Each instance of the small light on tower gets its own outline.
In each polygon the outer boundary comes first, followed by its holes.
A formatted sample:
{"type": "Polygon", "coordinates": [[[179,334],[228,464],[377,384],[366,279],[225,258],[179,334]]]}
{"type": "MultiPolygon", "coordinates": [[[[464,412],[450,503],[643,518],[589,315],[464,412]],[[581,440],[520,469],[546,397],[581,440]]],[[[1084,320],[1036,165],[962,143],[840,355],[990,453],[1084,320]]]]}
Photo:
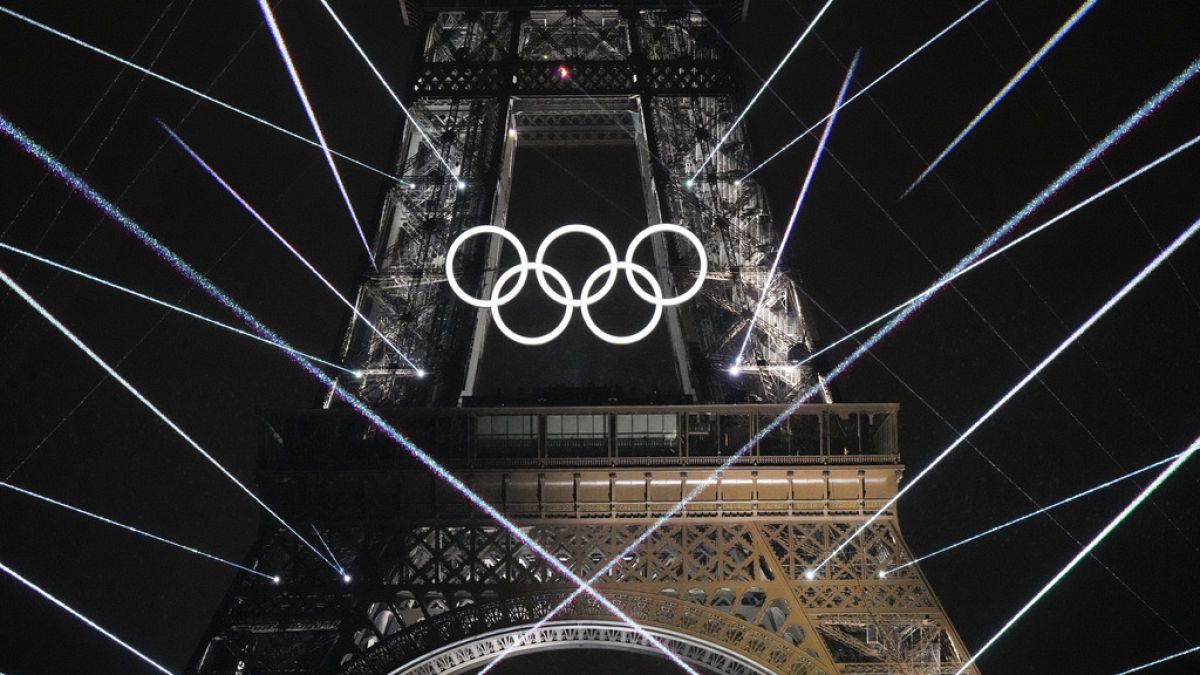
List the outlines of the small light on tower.
{"type": "Polygon", "coordinates": [[[557,67],[557,72],[560,80],[566,80],[570,78],[571,72],[569,68],[564,64],[557,67]]]}

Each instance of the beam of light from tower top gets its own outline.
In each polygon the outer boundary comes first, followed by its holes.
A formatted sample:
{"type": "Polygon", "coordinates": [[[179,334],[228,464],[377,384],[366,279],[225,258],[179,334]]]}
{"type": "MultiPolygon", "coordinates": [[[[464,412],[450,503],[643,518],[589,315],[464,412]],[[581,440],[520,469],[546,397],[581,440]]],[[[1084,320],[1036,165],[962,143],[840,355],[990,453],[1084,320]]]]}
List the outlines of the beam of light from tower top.
{"type": "Polygon", "coordinates": [[[301,351],[272,342],[255,334],[206,316],[197,313],[182,307],[55,261],[43,257],[26,250],[0,242],[0,248],[57,269],[80,277],[193,318],[291,353],[350,375],[355,375],[358,371],[347,368],[341,365],[301,351]]]}
{"type": "Polygon", "coordinates": [[[213,456],[130,383],[38,302],[4,271],[0,269],[0,280],[12,290],[110,376],[130,393],[166,425],[232,482],[243,492],[307,546],[322,560],[334,568],[333,563],[326,559],[323,554],[263,501],[247,486],[230,472],[213,456]]]}
{"type": "Polygon", "coordinates": [[[321,4],[390,96],[424,141],[431,151],[453,179],[458,183],[458,172],[452,167],[439,150],[434,142],[425,131],[419,121],[415,118],[371,60],[349,30],[326,0],[320,0],[321,4]]]}
{"type": "Polygon", "coordinates": [[[1122,671],[1115,675],[1128,675],[1128,674],[1142,671],[1172,660],[1195,653],[1200,652],[1200,646],[1195,646],[1156,660],[1122,671]]]}
{"type": "Polygon", "coordinates": [[[926,167],[901,196],[902,199],[927,177],[940,163],[1000,102],[1040,61],[1094,6],[1099,0],[1086,0],[1059,28],[1007,83],[980,111],[935,159],[926,167]]]}
{"type": "Polygon", "coordinates": [[[778,244],[776,254],[763,284],[762,290],[747,327],[740,347],[730,367],[731,372],[737,373],[752,335],[758,316],[764,305],[795,224],[829,137],[848,87],[858,64],[862,49],[856,52],[836,97],[831,114],[827,117],[828,121],[820,137],[783,234],[778,244]]]}
{"type": "Polygon", "coordinates": [[[1200,229],[1200,220],[1197,220],[1140,271],[1012,387],[911,480],[844,539],[813,568],[805,573],[809,578],[813,577],[848,545],[893,506],[970,436],[1030,382],[1034,380],[1043,370],[1106,314],[1132,290],[1200,229]]]}
{"type": "Polygon", "coordinates": [[[827,0],[805,29],[784,56],[736,118],[728,127],[698,168],[687,182],[693,183],[738,126],[756,102],[768,88],[773,80],[783,68],[791,57],[815,27],[817,23],[831,6],[834,0],[827,0]]]}
{"type": "MultiPolygon", "coordinates": [[[[1191,458],[1200,447],[1200,436],[1170,464],[1103,528],[1057,573],[981,647],[956,671],[955,675],[961,675],[986,652],[1016,623],[1119,526],[1171,476],[1176,470],[1191,458]]],[[[1200,226],[1200,220],[1192,228],[1200,226]]]]}
{"type": "MultiPolygon", "coordinates": [[[[958,272],[954,273],[947,281],[952,281],[999,256],[1094,202],[1187,150],[1200,143],[1200,134],[1181,144],[1065,210],[1048,220],[977,260],[958,272]]],[[[815,352],[801,361],[799,365],[807,364],[818,357],[907,307],[921,298],[923,293],[918,293],[815,352]]]]}
{"type": "Polygon", "coordinates": [[[52,603],[89,627],[117,644],[160,672],[166,675],[174,675],[171,671],[128,643],[79,612],[0,561],[0,570],[52,603]]]}
{"type": "Polygon", "coordinates": [[[329,167],[334,181],[363,245],[372,268],[376,268],[375,258],[365,234],[356,214],[314,110],[308,97],[272,10],[267,0],[259,0],[259,6],[307,116],[329,167]]]}
{"type": "Polygon", "coordinates": [[[172,130],[159,119],[159,124],[182,149],[256,220],[262,225],[325,286],[351,311],[353,315],[378,337],[397,355],[417,371],[418,377],[424,372],[390,339],[348,299],[296,249],[255,209],[201,157],[172,130]]]}
{"type": "MultiPolygon", "coordinates": [[[[294,139],[320,149],[324,149],[320,144],[306,137],[196,89],[98,47],[10,9],[0,6],[0,12],[82,48],[126,66],[152,78],[272,129],[294,139]]],[[[333,154],[349,162],[394,181],[404,183],[400,178],[335,150],[329,149],[333,154]]]]}
{"type": "Polygon", "coordinates": [[[42,501],[113,526],[120,528],[155,541],[169,545],[188,552],[266,579],[273,582],[278,582],[279,578],[200,550],[111,519],[0,480],[0,488],[4,488],[42,501]]]}
{"type": "Polygon", "coordinates": [[[991,0],[981,0],[970,9],[887,70],[847,99],[839,106],[822,118],[818,120],[771,155],[742,176],[740,180],[745,180],[782,154],[815,130],[829,118],[864,94],[874,86],[897,70],[925,49],[963,22],[991,0]]]}
{"type": "Polygon", "coordinates": [[[1170,462],[1179,457],[1179,453],[1134,470],[1110,480],[1017,517],[938,549],[900,565],[879,572],[879,576],[883,578],[895,572],[957,548],[1015,525],[1059,507],[1078,500],[1170,462]]]}
{"type": "MultiPolygon", "coordinates": [[[[589,585],[565,564],[539,544],[530,534],[514,523],[389,423],[353,393],[340,386],[337,381],[302,358],[292,356],[291,360],[367,420],[371,424],[499,525],[569,582],[582,588],[603,607],[686,672],[696,675],[695,669],[601,593],[589,585]]],[[[139,240],[180,274],[236,315],[261,336],[281,345],[287,345],[285,341],[200,272],[151,235],[79,176],[69,169],[0,113],[0,130],[19,144],[23,150],[40,161],[43,165],[139,240]]],[[[285,522],[279,521],[330,566],[335,566],[285,522]]]]}
{"type": "MultiPolygon", "coordinates": [[[[968,266],[977,259],[998,240],[1023,221],[1076,175],[1092,163],[1105,150],[1120,140],[1134,127],[1151,114],[1184,86],[1200,69],[1200,59],[1197,59],[1155,94],[1052,182],[958,263],[954,268],[905,307],[900,314],[870,336],[849,355],[831,369],[824,378],[802,393],[772,420],[761,428],[740,448],[709,474],[698,481],[694,488],[672,507],[663,513],[593,576],[593,581],[609,571],[625,556],[633,552],[669,521],[677,516],[704,491],[714,485],[728,469],[764,438],[776,429],[802,406],[848,369],[869,350],[948,283],[955,273],[968,266]]],[[[579,594],[575,593],[553,610],[552,614],[559,612],[579,594]]]]}
{"type": "Polygon", "coordinates": [[[318,528],[313,523],[312,528],[318,539],[328,554],[330,559],[334,561],[343,576],[343,580],[349,581],[345,569],[338,560],[325,539],[321,534],[318,528]]]}

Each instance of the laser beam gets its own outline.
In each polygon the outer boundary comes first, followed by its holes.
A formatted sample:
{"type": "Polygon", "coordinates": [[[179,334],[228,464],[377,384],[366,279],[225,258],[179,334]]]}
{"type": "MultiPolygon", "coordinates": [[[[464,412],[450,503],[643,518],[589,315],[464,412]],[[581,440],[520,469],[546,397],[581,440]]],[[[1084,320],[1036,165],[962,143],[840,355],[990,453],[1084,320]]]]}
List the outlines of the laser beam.
{"type": "Polygon", "coordinates": [[[688,181],[688,183],[693,183],[744,118],[756,102],[768,88],[771,83],[832,4],[834,0],[827,0],[809,24],[785,54],[779,63],[766,79],[744,108],[729,126],[698,168],[688,181]]]}
{"type": "Polygon", "coordinates": [[[165,675],[174,675],[171,671],[131,645],[87,617],[50,593],[6,565],[0,561],[0,570],[7,574],[31,590],[48,600],[86,625],[130,652],[149,665],[165,675]]]}
{"type": "Polygon", "coordinates": [[[1023,377],[912,479],[839,544],[817,565],[809,571],[814,576],[852,541],[872,524],[904,495],[916,485],[953,451],[1009,401],[1084,333],[1089,329],[1196,232],[1200,227],[1200,220],[1197,220],[1149,263],[1023,377]]]}
{"type": "MultiPolygon", "coordinates": [[[[696,674],[695,670],[605,596],[587,584],[565,564],[539,544],[529,535],[386,421],[357,396],[340,386],[337,381],[303,359],[294,356],[293,361],[361,415],[387,437],[395,442],[437,476],[501,526],[512,536],[541,558],[565,579],[582,588],[601,605],[686,672],[696,674]]],[[[19,144],[23,150],[40,161],[48,169],[136,237],[180,274],[235,314],[261,336],[281,344],[287,343],[197,270],[150,234],[80,177],[0,114],[0,130],[19,144]]],[[[315,552],[316,548],[280,519],[282,524],[315,552]]],[[[333,564],[318,552],[318,556],[333,568],[333,564]]]]}
{"type": "Polygon", "coordinates": [[[8,244],[0,242],[0,248],[65,272],[69,273],[193,318],[288,352],[350,375],[355,375],[358,371],[346,368],[341,365],[292,348],[288,346],[278,344],[250,332],[200,314],[158,298],[143,293],[91,274],[8,244]]]}
{"type": "Polygon", "coordinates": [[[902,194],[901,199],[910,192],[932,172],[937,166],[981,121],[1042,59],[1094,6],[1099,0],[1086,0],[1059,28],[988,103],[980,111],[950,143],[927,167],[902,194]]]}
{"type": "Polygon", "coordinates": [[[322,560],[333,566],[318,550],[294,529],[242,482],[238,479],[154,404],[64,325],[5,272],[0,269],[0,280],[27,303],[53,326],[144,405],[149,410],[255,502],[306,545],[322,560]]]}
{"type": "Polygon", "coordinates": [[[267,0],[259,0],[259,6],[298,95],[330,170],[335,183],[339,191],[373,268],[377,268],[373,253],[354,209],[315,113],[272,10],[267,0]]]}
{"type": "Polygon", "coordinates": [[[740,347],[730,367],[731,372],[737,374],[756,323],[757,317],[765,302],[787,244],[818,165],[839,110],[861,55],[861,49],[856,52],[835,100],[832,113],[827,117],[828,121],[820,137],[786,227],[778,245],[776,254],[768,273],[759,298],[747,327],[740,347]]]}
{"type": "Polygon", "coordinates": [[[825,116],[816,122],[776,151],[766,159],[744,174],[740,180],[745,180],[818,128],[821,124],[858,98],[950,31],[966,20],[991,0],[982,0],[969,10],[891,67],[882,74],[866,85],[825,116]]]}
{"type": "Polygon", "coordinates": [[[1080,499],[1163,465],[1177,458],[1180,454],[1176,454],[1130,472],[1045,506],[960,540],[954,543],[918,557],[906,563],[879,572],[880,577],[886,577],[897,571],[957,548],[1004,529],[1020,523],[1056,508],[1080,499]]]}
{"type": "Polygon", "coordinates": [[[313,524],[312,528],[318,539],[328,554],[330,559],[333,560],[343,577],[343,579],[348,581],[346,578],[346,573],[345,569],[337,559],[333,552],[315,524],[313,524]]]}
{"type": "MultiPolygon", "coordinates": [[[[974,663],[1018,621],[1119,526],[1181,466],[1190,459],[1200,446],[1200,436],[1169,465],[1102,529],[1056,574],[981,647],[956,671],[955,675],[960,675],[974,663]]],[[[1200,219],[1190,229],[1200,228],[1200,219]]]]}
{"type": "Polygon", "coordinates": [[[28,490],[4,481],[0,481],[0,487],[28,496],[133,533],[177,548],[188,552],[266,579],[273,582],[279,581],[277,576],[267,574],[240,564],[174,541],[108,518],[66,503],[28,490]]]}
{"type": "Polygon", "coordinates": [[[1119,672],[1115,675],[1124,675],[1145,670],[1165,662],[1188,655],[1193,653],[1200,652],[1200,646],[1196,646],[1153,661],[1119,672]]]}
{"type": "Polygon", "coordinates": [[[419,377],[425,373],[390,339],[379,329],[323,275],[254,208],[202,158],[173,131],[158,119],[159,124],[182,149],[195,161],[256,220],[262,225],[350,310],[355,317],[377,336],[397,355],[416,370],[419,377]]]}
{"type": "MultiPolygon", "coordinates": [[[[306,137],[196,89],[126,59],[10,9],[0,5],[0,12],[94,53],[114,61],[227,110],[233,112],[299,141],[324,150],[320,144],[306,137]]],[[[397,182],[404,183],[400,178],[340,152],[330,149],[333,154],[358,166],[397,182]]]]}
{"type": "Polygon", "coordinates": [[[320,0],[321,4],[342,32],[412,125],[438,160],[442,164],[453,179],[458,183],[458,173],[449,163],[438,149],[433,141],[426,133],[418,121],[404,104],[345,25],[326,0],[320,0]]]}

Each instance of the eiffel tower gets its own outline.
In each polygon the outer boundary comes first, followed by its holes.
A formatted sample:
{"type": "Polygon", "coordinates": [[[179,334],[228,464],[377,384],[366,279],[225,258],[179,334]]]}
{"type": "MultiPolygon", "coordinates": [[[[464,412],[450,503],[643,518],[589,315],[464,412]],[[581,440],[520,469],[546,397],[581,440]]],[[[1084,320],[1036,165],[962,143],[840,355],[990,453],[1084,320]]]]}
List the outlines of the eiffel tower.
{"type": "MultiPolygon", "coordinates": [[[[351,322],[339,357],[359,373],[342,381],[583,579],[619,558],[595,587],[700,672],[816,674],[954,673],[969,655],[917,565],[883,576],[879,572],[912,561],[894,511],[886,513],[810,579],[806,574],[895,492],[901,477],[896,404],[837,403],[807,360],[817,340],[793,276],[780,273],[764,288],[779,239],[761,186],[740,178],[754,163],[744,129],[738,126],[691,182],[741,107],[737,74],[721,32],[746,16],[746,2],[467,2],[400,0],[405,22],[427,36],[406,88],[410,114],[395,158],[397,181],[384,200],[373,248],[379,264],[359,287],[357,306],[379,331],[351,322]],[[703,252],[671,233],[650,236],[639,261],[668,297],[703,282],[691,301],[663,308],[661,324],[635,345],[612,346],[589,334],[577,317],[554,342],[531,348],[505,338],[492,311],[465,303],[448,285],[447,254],[460,235],[481,223],[503,228],[532,249],[554,227],[588,220],[621,248],[650,223],[677,223],[698,237],[703,252]],[[818,391],[640,546],[626,547],[807,390],[818,391]]],[[[260,458],[259,489],[291,522],[312,523],[353,581],[344,584],[285,531],[266,521],[246,564],[282,575],[279,586],[245,574],[235,582],[192,661],[189,672],[207,674],[332,673],[366,675],[476,672],[513,646],[512,668],[554,649],[639,654],[664,673],[674,668],[640,635],[583,595],[528,640],[521,637],[574,590],[558,571],[353,413],[330,397],[320,409],[266,414],[260,458]]],[[[450,271],[473,298],[495,297],[516,257],[501,237],[479,236],[460,246],[450,271]]],[[[605,331],[639,330],[651,308],[628,289],[618,289],[593,310],[605,331]]],[[[564,308],[519,299],[504,309],[512,326],[539,326],[564,308]]],[[[551,264],[589,266],[595,242],[573,236],[556,242],[551,264]]]]}

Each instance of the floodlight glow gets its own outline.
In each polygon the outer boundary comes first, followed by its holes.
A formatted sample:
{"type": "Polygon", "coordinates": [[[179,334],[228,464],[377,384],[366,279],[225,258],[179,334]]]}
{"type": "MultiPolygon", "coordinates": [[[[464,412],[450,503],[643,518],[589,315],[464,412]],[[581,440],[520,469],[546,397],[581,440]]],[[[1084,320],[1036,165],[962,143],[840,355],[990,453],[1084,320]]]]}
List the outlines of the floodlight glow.
{"type": "Polygon", "coordinates": [[[1129,293],[1135,287],[1159,266],[1176,250],[1200,229],[1200,220],[1197,220],[1160,253],[1022,378],[912,479],[899,490],[827,555],[815,568],[819,570],[840,553],[845,547],[889,509],[905,494],[915,486],[955,449],[1030,382],[1055,359],[1129,293]]]}
{"type": "Polygon", "coordinates": [[[344,583],[351,583],[352,579],[351,575],[347,574],[343,574],[342,579],[344,583]]]}
{"type": "MultiPolygon", "coordinates": [[[[1125,519],[1147,499],[1181,466],[1200,448],[1200,438],[1197,439],[1167,467],[1101,530],[1010,619],[956,671],[955,675],[960,675],[964,672],[997,641],[1025,614],[1101,543],[1108,535],[1123,523],[1125,519]]],[[[1190,229],[1200,228],[1200,219],[1190,229]]]]}
{"type": "Polygon", "coordinates": [[[1196,646],[1156,660],[1155,660],[1127,670],[1122,671],[1116,675],[1126,675],[1153,667],[1165,662],[1191,654],[1200,651],[1200,646],[1196,646]]]}
{"type": "Polygon", "coordinates": [[[279,575],[275,575],[272,579],[273,583],[277,585],[281,583],[282,579],[279,575]]]}
{"type": "Polygon", "coordinates": [[[457,190],[465,190],[468,184],[463,180],[459,179],[455,181],[457,190]]]}
{"type": "Polygon", "coordinates": [[[388,93],[438,160],[452,176],[456,173],[437,147],[431,138],[426,134],[421,125],[402,102],[400,98],[382,75],[351,33],[326,0],[320,0],[321,4],[388,93]]]}
{"type": "Polygon", "coordinates": [[[766,79],[744,108],[730,125],[691,177],[693,181],[704,169],[738,126],[756,102],[768,88],[771,83],[832,4],[834,0],[827,0],[795,42],[786,53],[779,63],[766,79]]]}
{"type": "Polygon", "coordinates": [[[919,563],[923,561],[967,544],[1061,506],[1070,503],[1123,481],[1129,479],[1172,461],[1180,455],[1176,454],[1087,489],[1076,494],[1047,505],[1025,514],[918,557],[910,561],[887,570],[883,570],[879,572],[881,578],[891,573],[919,563]]]}
{"type": "Polygon", "coordinates": [[[355,317],[377,336],[397,355],[413,368],[417,368],[416,364],[360,311],[356,305],[349,300],[296,249],[255,209],[226,181],[202,158],[173,131],[159,119],[159,124],[184,151],[194,160],[257,221],[262,225],[350,310],[355,317]]]}
{"type": "Polygon", "coordinates": [[[736,183],[747,178],[759,170],[816,129],[839,110],[847,106],[882,80],[898,69],[925,49],[968,18],[990,0],[982,0],[973,7],[935,35],[854,94],[847,99],[824,117],[818,120],[763,161],[747,172],[736,183]]]}
{"type": "Polygon", "coordinates": [[[557,70],[558,75],[560,80],[566,80],[570,77],[571,73],[570,69],[565,65],[560,65],[557,70]]]}
{"type": "Polygon", "coordinates": [[[31,491],[0,480],[0,488],[4,488],[39,500],[110,525],[126,530],[133,533],[240,570],[269,580],[273,580],[278,578],[240,564],[148,532],[49,497],[31,491]]]}
{"type": "Polygon", "coordinates": [[[910,192],[930,174],[939,164],[1023,78],[1029,72],[1039,63],[1049,50],[1053,48],[1099,0],[1086,0],[1083,4],[1077,9],[1007,83],[983,108],[934,160],[926,168],[901,195],[902,198],[910,192]]]}
{"type": "Polygon", "coordinates": [[[804,576],[807,580],[811,580],[815,579],[816,575],[816,571],[811,569],[805,571],[804,576]]]}
{"type": "Polygon", "coordinates": [[[37,585],[4,564],[0,561],[0,570],[70,614],[86,625],[122,647],[146,663],[165,675],[174,675],[171,671],[123,640],[113,634],[37,585]]]}
{"type": "MultiPolygon", "coordinates": [[[[306,137],[202,92],[100,48],[10,9],[0,6],[0,13],[10,16],[36,28],[40,29],[66,41],[121,64],[164,83],[263,125],[288,136],[317,148],[321,148],[320,144],[306,137]]],[[[330,149],[333,154],[356,165],[397,182],[404,183],[400,178],[340,152],[330,149]]]]}
{"type": "MultiPolygon", "coordinates": [[[[354,394],[340,386],[338,382],[303,359],[293,358],[294,362],[362,416],[382,433],[395,442],[437,476],[553,568],[557,573],[589,594],[602,606],[686,672],[698,675],[695,670],[611,601],[588,584],[529,535],[385,420],[354,394]]],[[[87,183],[0,114],[0,130],[13,139],[29,154],[39,160],[48,169],[132,234],[174,269],[244,321],[259,335],[281,344],[287,343],[202,274],[151,235],[87,183]]],[[[328,564],[333,565],[291,527],[282,523],[328,564]]]]}
{"type": "Polygon", "coordinates": [[[829,136],[837,117],[837,111],[840,107],[859,61],[861,49],[854,56],[835,100],[832,112],[819,140],[783,234],[777,246],[776,254],[763,285],[762,291],[749,321],[740,347],[734,359],[734,364],[740,364],[751,339],[758,315],[766,301],[788,241],[793,230],[801,207],[805,199],[829,136]]]}
{"type": "Polygon", "coordinates": [[[307,116],[325,157],[333,178],[355,227],[372,267],[376,268],[375,258],[362,227],[358,219],[329,147],[283,37],[272,10],[267,0],[259,0],[259,6],[307,116]]]}
{"type": "Polygon", "coordinates": [[[116,290],[210,324],[288,352],[345,373],[354,374],[355,372],[341,365],[292,348],[288,346],[278,344],[252,333],[173,304],[46,258],[0,241],[0,248],[116,290]]]}

